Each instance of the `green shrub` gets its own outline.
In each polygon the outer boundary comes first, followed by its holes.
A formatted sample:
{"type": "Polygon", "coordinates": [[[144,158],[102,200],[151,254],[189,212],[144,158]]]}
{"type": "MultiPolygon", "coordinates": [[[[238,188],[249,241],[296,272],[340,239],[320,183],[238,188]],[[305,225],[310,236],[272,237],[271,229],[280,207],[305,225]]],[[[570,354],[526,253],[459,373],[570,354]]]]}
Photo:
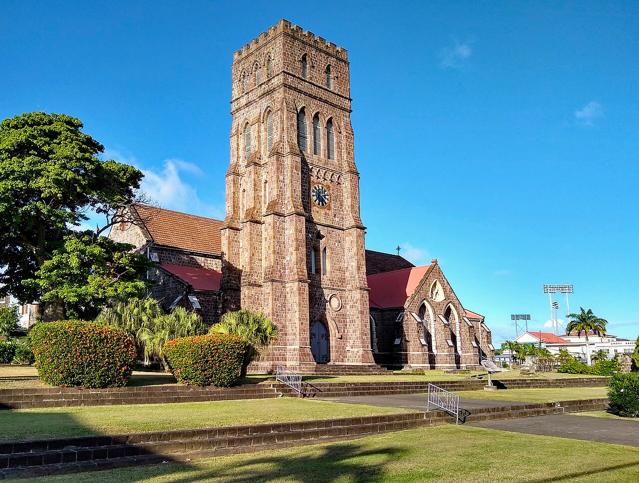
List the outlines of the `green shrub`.
{"type": "Polygon", "coordinates": [[[206,334],[207,327],[198,314],[179,307],[174,308],[169,314],[165,314],[158,302],[152,298],[138,299],[134,298],[103,309],[96,319],[97,323],[122,329],[134,338],[137,346],[138,353],[147,366],[152,361],[160,361],[166,370],[168,369],[163,353],[163,347],[166,341],[181,337],[206,334]]]}
{"type": "Polygon", "coordinates": [[[32,328],[29,335],[40,379],[46,383],[58,386],[79,386],[89,388],[118,387],[126,385],[131,374],[136,355],[134,342],[124,331],[89,322],[75,321],[57,321],[59,322],[40,323],[32,328]]]}
{"type": "Polygon", "coordinates": [[[639,417],[639,374],[635,373],[620,373],[613,376],[609,384],[608,390],[608,394],[610,411],[617,415],[629,417],[639,417]]]}
{"type": "Polygon", "coordinates": [[[15,353],[11,362],[14,364],[34,364],[35,360],[33,352],[27,339],[22,339],[17,342],[15,346],[15,353]]]}
{"type": "Polygon", "coordinates": [[[241,376],[241,369],[247,349],[247,343],[238,336],[227,334],[209,334],[211,335],[184,337],[168,341],[164,346],[164,354],[174,375],[179,382],[194,385],[204,386],[211,385],[227,387],[237,384],[241,376]]]}
{"type": "Polygon", "coordinates": [[[277,336],[278,330],[274,323],[262,313],[254,312],[242,308],[240,311],[228,312],[223,315],[221,321],[210,328],[209,333],[228,334],[237,335],[247,342],[248,346],[242,368],[242,377],[246,376],[248,365],[259,357],[261,350],[273,342],[277,336]]]}
{"type": "Polygon", "coordinates": [[[580,361],[574,358],[565,361],[558,367],[557,372],[561,373],[576,374],[591,374],[592,372],[591,367],[580,361]]]}
{"type": "Polygon", "coordinates": [[[0,364],[9,364],[13,359],[15,352],[16,347],[15,343],[11,340],[0,340],[0,364]]]}
{"type": "Polygon", "coordinates": [[[593,374],[597,375],[606,376],[611,376],[621,371],[621,367],[620,362],[616,359],[598,359],[591,368],[593,374]]]}
{"type": "Polygon", "coordinates": [[[19,319],[18,311],[17,307],[0,307],[0,336],[10,336],[12,332],[16,330],[18,325],[19,319]]]}

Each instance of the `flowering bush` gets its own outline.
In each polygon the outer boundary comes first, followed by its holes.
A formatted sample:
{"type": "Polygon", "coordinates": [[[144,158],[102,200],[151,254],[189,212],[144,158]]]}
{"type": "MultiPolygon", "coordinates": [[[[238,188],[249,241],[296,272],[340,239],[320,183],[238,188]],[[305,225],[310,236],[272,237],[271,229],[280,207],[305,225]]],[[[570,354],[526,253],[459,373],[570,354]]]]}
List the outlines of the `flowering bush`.
{"type": "Polygon", "coordinates": [[[59,386],[79,386],[89,388],[117,387],[126,385],[131,374],[136,355],[134,342],[124,331],[88,322],[76,321],[57,321],[59,322],[40,323],[31,329],[29,336],[40,379],[46,383],[59,386]]]}
{"type": "Polygon", "coordinates": [[[163,351],[173,374],[179,382],[194,385],[204,386],[211,385],[227,387],[237,384],[241,376],[241,369],[248,346],[246,342],[238,336],[227,334],[211,334],[209,335],[178,338],[165,343],[163,351]]]}
{"type": "Polygon", "coordinates": [[[639,374],[635,373],[621,373],[613,376],[609,384],[608,393],[610,411],[615,414],[628,417],[639,417],[639,374]]]}

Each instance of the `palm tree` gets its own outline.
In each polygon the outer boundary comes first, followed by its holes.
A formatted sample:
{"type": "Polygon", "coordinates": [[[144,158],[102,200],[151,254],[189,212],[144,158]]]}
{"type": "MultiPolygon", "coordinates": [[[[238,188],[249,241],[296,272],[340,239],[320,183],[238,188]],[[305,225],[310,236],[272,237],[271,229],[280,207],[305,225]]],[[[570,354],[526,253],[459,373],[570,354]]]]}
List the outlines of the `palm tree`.
{"type": "Polygon", "coordinates": [[[180,337],[205,334],[207,327],[198,314],[189,311],[182,307],[176,307],[169,314],[165,314],[157,301],[151,298],[131,299],[125,302],[120,302],[111,307],[104,308],[96,319],[96,322],[120,328],[126,331],[135,341],[140,355],[144,358],[145,366],[153,360],[159,360],[166,371],[168,366],[164,358],[162,349],[165,343],[169,340],[180,337]]]}
{"type": "Polygon", "coordinates": [[[154,319],[153,323],[140,329],[137,335],[137,339],[143,348],[145,363],[147,365],[151,359],[158,359],[161,363],[167,372],[169,368],[164,356],[163,351],[164,344],[170,340],[185,336],[199,335],[205,333],[207,327],[203,322],[200,316],[194,312],[189,311],[182,307],[175,307],[170,314],[163,315],[154,319]]]}
{"type": "Polygon", "coordinates": [[[568,314],[569,322],[566,328],[568,334],[575,331],[580,338],[582,331],[585,335],[587,360],[587,364],[591,366],[591,358],[589,342],[589,332],[602,336],[605,335],[607,320],[597,317],[591,309],[586,310],[580,306],[580,313],[578,314],[573,313],[568,314]]]}
{"type": "Polygon", "coordinates": [[[253,312],[249,310],[242,309],[238,311],[225,313],[219,323],[212,326],[209,333],[233,334],[238,336],[245,340],[249,345],[242,368],[242,377],[246,376],[248,365],[259,356],[260,351],[271,343],[277,336],[278,332],[277,328],[269,318],[262,314],[253,312]]]}

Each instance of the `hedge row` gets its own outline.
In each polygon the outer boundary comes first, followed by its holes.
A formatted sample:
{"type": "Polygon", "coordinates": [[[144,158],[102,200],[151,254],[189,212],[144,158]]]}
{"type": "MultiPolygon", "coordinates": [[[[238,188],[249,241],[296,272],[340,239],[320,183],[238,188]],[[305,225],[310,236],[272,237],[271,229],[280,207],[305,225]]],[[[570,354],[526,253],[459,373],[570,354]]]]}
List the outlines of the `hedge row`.
{"type": "Polygon", "coordinates": [[[59,321],[35,324],[29,334],[39,376],[42,381],[48,384],[59,386],[79,386],[89,388],[117,387],[126,385],[131,373],[136,357],[135,343],[124,331],[88,322],[78,321],[59,321]]]}
{"type": "Polygon", "coordinates": [[[624,373],[613,376],[609,384],[608,394],[610,411],[621,416],[632,417],[639,417],[639,373],[624,373]]]}
{"type": "Polygon", "coordinates": [[[227,387],[237,384],[240,380],[242,365],[248,346],[244,340],[234,335],[226,334],[212,334],[208,335],[178,338],[167,342],[164,346],[164,355],[174,375],[179,382],[189,384],[203,386],[211,385],[227,387]]]}

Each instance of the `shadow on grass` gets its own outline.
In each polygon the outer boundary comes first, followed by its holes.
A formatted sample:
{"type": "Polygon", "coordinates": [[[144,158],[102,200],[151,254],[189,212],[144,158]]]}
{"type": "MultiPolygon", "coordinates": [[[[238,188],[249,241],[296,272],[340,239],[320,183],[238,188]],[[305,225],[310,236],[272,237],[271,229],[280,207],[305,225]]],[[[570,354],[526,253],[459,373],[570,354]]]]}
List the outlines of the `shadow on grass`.
{"type": "Polygon", "coordinates": [[[370,450],[361,445],[350,443],[334,443],[318,448],[308,448],[315,454],[293,455],[288,453],[284,455],[248,457],[236,463],[224,467],[198,471],[194,474],[182,474],[192,472],[193,468],[181,464],[166,466],[149,467],[145,469],[137,468],[134,472],[143,471],[145,474],[127,475],[133,477],[131,481],[138,481],[142,479],[170,475],[172,483],[188,483],[197,481],[222,480],[226,482],[243,483],[284,479],[293,481],[314,482],[323,482],[346,481],[357,483],[383,480],[384,476],[391,477],[384,471],[387,464],[404,456],[405,450],[394,447],[381,448],[370,450]]]}
{"type": "MultiPolygon", "coordinates": [[[[630,468],[636,468],[639,472],[639,461],[608,466],[600,468],[571,473],[557,477],[542,479],[529,480],[527,483],[546,483],[572,480],[577,478],[592,477],[596,477],[596,475],[605,476],[605,474],[610,472],[630,468]]],[[[597,481],[596,479],[592,481],[597,481]]]]}
{"type": "Polygon", "coordinates": [[[0,479],[29,476],[34,469],[52,469],[48,464],[53,464],[57,473],[64,473],[68,471],[77,471],[72,465],[93,460],[96,464],[87,466],[87,472],[99,468],[101,464],[118,458],[132,456],[145,458],[150,463],[175,462],[174,456],[155,450],[147,444],[129,443],[125,437],[106,434],[86,426],[71,414],[63,413],[22,412],[13,410],[0,412],[0,427],[4,430],[0,435],[0,459],[4,464],[0,469],[0,479]],[[68,469],[64,468],[67,463],[72,464],[68,469]]]}

